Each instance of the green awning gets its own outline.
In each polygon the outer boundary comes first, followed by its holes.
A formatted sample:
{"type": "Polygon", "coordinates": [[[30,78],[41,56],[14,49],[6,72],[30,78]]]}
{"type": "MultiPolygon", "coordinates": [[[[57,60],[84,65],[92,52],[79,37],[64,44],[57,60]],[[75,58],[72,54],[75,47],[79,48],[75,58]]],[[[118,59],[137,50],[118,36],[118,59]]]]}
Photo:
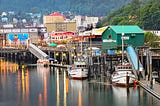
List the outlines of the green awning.
{"type": "Polygon", "coordinates": [[[53,42],[48,45],[54,47],[58,45],[53,42]]]}

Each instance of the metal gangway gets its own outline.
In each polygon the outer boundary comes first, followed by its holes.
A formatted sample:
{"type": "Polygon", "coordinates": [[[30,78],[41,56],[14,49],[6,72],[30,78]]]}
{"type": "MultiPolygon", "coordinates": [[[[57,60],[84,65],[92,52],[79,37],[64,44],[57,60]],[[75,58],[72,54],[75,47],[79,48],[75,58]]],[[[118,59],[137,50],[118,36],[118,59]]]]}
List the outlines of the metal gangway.
{"type": "Polygon", "coordinates": [[[29,51],[39,59],[45,60],[43,59],[49,59],[49,56],[44,52],[36,46],[33,44],[29,44],[29,51]]]}

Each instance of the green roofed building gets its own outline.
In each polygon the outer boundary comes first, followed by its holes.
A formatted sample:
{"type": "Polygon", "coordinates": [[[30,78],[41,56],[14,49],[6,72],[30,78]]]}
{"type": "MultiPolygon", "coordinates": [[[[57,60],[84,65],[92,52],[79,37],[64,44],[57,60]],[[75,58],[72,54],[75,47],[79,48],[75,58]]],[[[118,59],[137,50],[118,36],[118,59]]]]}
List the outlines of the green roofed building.
{"type": "Polygon", "coordinates": [[[124,25],[122,26],[108,26],[104,32],[102,34],[102,48],[103,52],[104,52],[111,49],[116,49],[116,50],[121,48],[122,44],[122,40],[121,39],[122,35],[125,37],[123,37],[124,39],[124,46],[126,47],[130,45],[131,46],[135,47],[139,46],[143,46],[144,42],[144,31],[138,26],[132,25],[134,26],[130,25],[124,25]]]}

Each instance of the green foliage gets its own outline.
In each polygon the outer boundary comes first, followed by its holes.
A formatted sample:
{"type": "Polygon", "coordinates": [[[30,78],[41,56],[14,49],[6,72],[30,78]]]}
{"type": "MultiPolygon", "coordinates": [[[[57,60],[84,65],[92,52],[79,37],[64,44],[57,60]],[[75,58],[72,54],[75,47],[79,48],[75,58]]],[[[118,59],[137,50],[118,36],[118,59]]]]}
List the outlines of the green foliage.
{"type": "Polygon", "coordinates": [[[145,39],[144,43],[145,41],[144,45],[146,46],[149,46],[155,48],[156,48],[160,47],[160,37],[159,37],[154,34],[150,32],[145,32],[145,37],[144,35],[145,39]]]}
{"type": "Polygon", "coordinates": [[[96,16],[104,16],[108,15],[111,11],[121,7],[126,4],[127,4],[132,0],[0,0],[0,12],[7,11],[24,12],[28,11],[31,12],[43,12],[47,10],[47,12],[58,11],[64,12],[65,11],[70,11],[81,15],[96,16]]]}
{"type": "Polygon", "coordinates": [[[159,0],[132,0],[132,2],[113,12],[107,16],[107,20],[105,17],[105,21],[103,21],[104,23],[98,26],[109,25],[137,25],[141,27],[146,30],[159,30],[160,28],[160,4],[159,0]]]}

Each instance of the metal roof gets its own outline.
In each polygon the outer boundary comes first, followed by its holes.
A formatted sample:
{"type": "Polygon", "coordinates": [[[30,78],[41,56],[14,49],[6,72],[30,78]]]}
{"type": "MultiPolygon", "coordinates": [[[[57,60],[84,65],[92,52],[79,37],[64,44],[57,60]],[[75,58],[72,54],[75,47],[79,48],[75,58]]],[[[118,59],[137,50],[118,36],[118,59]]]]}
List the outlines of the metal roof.
{"type": "Polygon", "coordinates": [[[118,34],[118,33],[122,34],[120,33],[144,33],[144,32],[139,26],[133,25],[129,25],[115,26],[111,26],[113,25],[109,26],[109,28],[110,28],[118,34]]]}
{"type": "Polygon", "coordinates": [[[106,27],[102,27],[97,29],[92,29],[92,35],[102,35],[102,34],[108,27],[107,25],[106,27]]]}

